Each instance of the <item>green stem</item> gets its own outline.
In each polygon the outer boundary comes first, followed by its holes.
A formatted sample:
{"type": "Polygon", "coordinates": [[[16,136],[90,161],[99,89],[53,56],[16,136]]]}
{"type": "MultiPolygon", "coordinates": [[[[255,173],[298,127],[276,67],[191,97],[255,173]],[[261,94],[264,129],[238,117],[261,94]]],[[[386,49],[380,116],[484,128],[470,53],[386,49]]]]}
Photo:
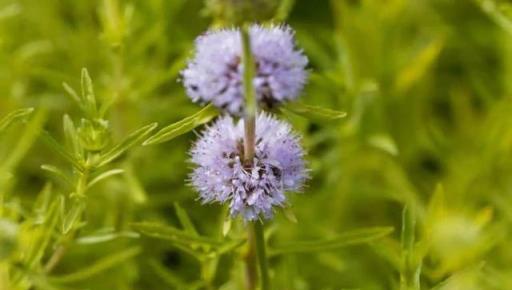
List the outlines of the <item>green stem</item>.
{"type": "Polygon", "coordinates": [[[89,175],[89,169],[87,168],[81,173],[79,173],[80,175],[79,179],[78,179],[75,191],[76,195],[81,198],[81,197],[85,196],[86,190],[87,190],[89,175]]]}
{"type": "MultiPolygon", "coordinates": [[[[61,241],[44,266],[44,272],[48,273],[52,272],[54,268],[58,265],[66,253],[68,249],[69,244],[73,239],[76,233],[76,229],[73,229],[69,232],[61,237],[61,241]]],[[[75,191],[76,197],[74,198],[80,199],[84,197],[86,192],[89,180],[89,165],[87,165],[84,171],[80,175],[77,181],[75,191]]],[[[79,206],[75,200],[73,207],[79,206]]],[[[79,212],[81,216],[83,211],[83,210],[79,212]]],[[[79,222],[80,218],[76,221],[79,222]]],[[[75,226],[72,224],[72,228],[75,226]]],[[[70,210],[73,211],[73,209],[70,210]]]]}
{"type": "MultiPolygon", "coordinates": [[[[256,109],[255,94],[252,81],[254,73],[254,62],[250,46],[250,41],[248,27],[246,25],[241,29],[240,34],[242,43],[243,53],[242,58],[244,70],[243,79],[243,83],[245,99],[244,131],[244,149],[243,156],[244,166],[245,166],[251,169],[255,153],[255,121],[256,109]]],[[[246,288],[248,290],[255,290],[257,285],[256,248],[254,228],[250,227],[248,229],[248,249],[245,256],[246,288]]]]}
{"type": "Polygon", "coordinates": [[[247,252],[244,258],[245,260],[245,284],[247,290],[255,290],[257,285],[257,270],[256,263],[257,265],[256,256],[256,242],[254,228],[252,226],[248,228],[248,247],[247,252]]]}
{"type": "Polygon", "coordinates": [[[268,271],[268,267],[265,247],[265,243],[263,227],[263,223],[259,221],[253,222],[254,234],[256,249],[256,254],[258,262],[260,275],[260,286],[261,290],[270,290],[270,283],[268,271]]]}
{"type": "MultiPolygon", "coordinates": [[[[252,168],[255,154],[256,124],[257,105],[256,94],[253,85],[253,81],[255,73],[255,64],[251,48],[249,32],[249,25],[245,24],[242,28],[240,34],[242,43],[243,53],[242,57],[244,70],[243,77],[243,83],[245,99],[244,131],[244,165],[249,168],[252,168]]],[[[268,272],[267,261],[265,253],[265,243],[262,223],[255,221],[248,230],[248,242],[249,248],[245,258],[246,266],[246,281],[247,289],[252,290],[256,289],[257,265],[259,265],[260,279],[260,286],[261,290],[269,290],[270,286],[268,272]]]]}
{"type": "Polygon", "coordinates": [[[255,153],[255,140],[256,118],[257,109],[256,94],[253,85],[253,80],[255,72],[255,64],[251,49],[249,33],[249,26],[245,24],[241,30],[241,36],[243,52],[243,56],[242,56],[244,72],[243,77],[243,83],[245,99],[245,107],[244,126],[245,130],[244,143],[244,161],[246,165],[252,165],[253,160],[255,153]]]}

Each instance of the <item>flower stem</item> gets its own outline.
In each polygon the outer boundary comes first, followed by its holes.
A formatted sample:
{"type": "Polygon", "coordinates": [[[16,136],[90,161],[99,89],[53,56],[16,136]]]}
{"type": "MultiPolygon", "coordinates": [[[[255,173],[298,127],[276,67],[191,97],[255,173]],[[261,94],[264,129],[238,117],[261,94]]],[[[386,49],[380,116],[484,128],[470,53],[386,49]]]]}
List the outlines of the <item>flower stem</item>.
{"type": "MultiPolygon", "coordinates": [[[[244,70],[243,77],[243,82],[245,99],[244,132],[244,164],[250,168],[252,167],[255,154],[256,124],[257,105],[256,94],[253,85],[253,80],[255,73],[255,64],[251,49],[249,33],[249,27],[246,23],[241,30],[241,37],[243,52],[243,66],[244,70]]],[[[267,261],[265,253],[265,245],[263,229],[263,224],[259,221],[254,221],[248,229],[248,240],[249,248],[245,260],[246,261],[247,289],[252,290],[256,289],[257,265],[259,265],[260,290],[270,290],[267,261]]]]}
{"type": "Polygon", "coordinates": [[[257,105],[255,91],[253,85],[253,80],[255,72],[255,64],[251,49],[249,33],[249,25],[244,25],[241,30],[241,37],[243,52],[243,57],[242,55],[244,73],[243,74],[243,83],[245,99],[245,107],[244,126],[245,130],[244,143],[244,163],[247,165],[251,165],[255,154],[255,137],[256,121],[257,105]]]}
{"type": "MultiPolygon", "coordinates": [[[[254,62],[250,46],[250,41],[248,27],[244,26],[241,30],[242,52],[242,58],[244,71],[243,76],[243,84],[245,100],[244,131],[244,151],[243,158],[244,166],[251,168],[255,154],[255,125],[256,105],[252,80],[254,73],[254,62]]],[[[248,290],[255,290],[257,285],[256,248],[254,228],[250,227],[248,229],[248,250],[245,256],[246,288],[248,290]]]]}
{"type": "Polygon", "coordinates": [[[254,229],[252,226],[248,228],[248,248],[246,253],[244,257],[245,263],[245,286],[246,290],[256,290],[257,284],[257,269],[256,264],[257,266],[256,255],[256,241],[255,236],[254,229]]]}
{"type": "Polygon", "coordinates": [[[259,221],[253,222],[254,234],[256,249],[256,254],[258,262],[260,275],[260,286],[261,290],[270,290],[270,284],[268,271],[268,267],[265,248],[265,244],[263,227],[263,223],[259,221]]]}

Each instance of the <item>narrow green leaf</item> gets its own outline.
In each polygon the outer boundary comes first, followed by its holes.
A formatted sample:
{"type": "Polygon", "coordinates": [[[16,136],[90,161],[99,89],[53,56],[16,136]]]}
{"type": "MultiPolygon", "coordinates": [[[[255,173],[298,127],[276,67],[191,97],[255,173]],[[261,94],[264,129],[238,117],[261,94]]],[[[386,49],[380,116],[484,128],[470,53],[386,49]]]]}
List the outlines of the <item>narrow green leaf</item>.
{"type": "Polygon", "coordinates": [[[37,229],[37,233],[34,239],[32,240],[31,249],[26,256],[26,263],[29,269],[33,269],[36,265],[40,264],[41,259],[42,259],[47,248],[50,242],[57,224],[59,213],[59,208],[61,205],[59,200],[55,200],[49,207],[45,214],[44,219],[44,223],[37,229]]]}
{"type": "Polygon", "coordinates": [[[74,124],[70,117],[68,115],[64,115],[63,120],[63,129],[66,140],[68,147],[72,150],[73,156],[79,160],[81,160],[83,155],[83,151],[80,143],[79,136],[76,129],[74,124]]]}
{"type": "Polygon", "coordinates": [[[357,244],[361,244],[370,242],[383,237],[389,234],[393,231],[393,227],[376,227],[372,228],[367,228],[350,231],[333,238],[318,240],[293,242],[271,247],[269,250],[269,255],[273,256],[282,254],[301,253],[331,250],[357,244]]]}
{"type": "Polygon", "coordinates": [[[46,144],[58,154],[62,157],[68,161],[76,168],[81,171],[85,170],[84,169],[84,165],[78,160],[69,152],[57,141],[46,131],[43,130],[41,133],[41,136],[46,144]]]}
{"type": "Polygon", "coordinates": [[[29,115],[34,111],[34,108],[27,108],[23,109],[19,109],[7,114],[6,116],[1,119],[0,120],[0,133],[4,131],[6,129],[13,123],[19,120],[21,120],[25,118],[29,115]]]}
{"type": "Polygon", "coordinates": [[[133,201],[139,204],[144,204],[147,200],[147,194],[143,186],[137,177],[132,165],[131,164],[127,162],[124,167],[125,172],[124,177],[132,197],[133,201]]]}
{"type": "Polygon", "coordinates": [[[395,88],[400,92],[405,92],[409,89],[416,83],[423,79],[428,70],[435,62],[438,58],[442,50],[444,45],[444,41],[441,37],[433,40],[413,56],[409,62],[402,70],[398,72],[395,81],[395,88]]]}
{"type": "Polygon", "coordinates": [[[108,231],[98,232],[98,233],[90,235],[80,237],[75,241],[79,244],[95,244],[107,242],[115,240],[121,238],[131,238],[133,239],[141,237],[138,233],[130,231],[125,231],[117,232],[112,229],[108,231]]]}
{"type": "Polygon", "coordinates": [[[294,6],[295,2],[295,0],[281,0],[275,16],[274,17],[274,21],[278,23],[280,23],[285,22],[294,6]]]}
{"type": "Polygon", "coordinates": [[[105,165],[117,158],[130,148],[134,146],[140,142],[152,131],[157,127],[157,123],[152,123],[141,128],[132,133],[123,141],[106,152],[100,157],[96,166],[100,167],[105,165]]]}
{"type": "Polygon", "coordinates": [[[232,219],[228,214],[224,220],[222,227],[222,234],[224,237],[228,234],[232,227],[232,219]]]}
{"type": "Polygon", "coordinates": [[[49,246],[51,240],[54,235],[59,215],[61,203],[58,199],[54,199],[48,206],[45,203],[50,200],[51,190],[51,186],[48,184],[43,190],[38,199],[37,205],[34,206],[34,211],[37,216],[33,219],[28,219],[25,223],[31,227],[24,227],[20,232],[19,239],[24,241],[23,246],[23,254],[19,263],[19,265],[24,265],[18,271],[14,271],[11,279],[11,285],[18,285],[26,277],[26,273],[30,273],[34,272],[36,268],[40,267],[42,259],[49,246]]]}
{"type": "Polygon", "coordinates": [[[211,238],[199,236],[195,236],[187,232],[167,225],[142,222],[144,223],[138,223],[132,224],[132,229],[145,235],[152,237],[171,241],[182,244],[190,245],[192,244],[206,246],[211,246],[213,247],[222,245],[222,241],[216,240],[211,238]]]}
{"type": "Polygon", "coordinates": [[[41,109],[32,117],[25,127],[20,138],[7,157],[2,161],[4,166],[3,170],[9,171],[16,167],[34,143],[39,135],[44,124],[46,120],[47,113],[45,109],[41,109]]]}
{"type": "Polygon", "coordinates": [[[402,213],[402,219],[401,242],[401,246],[403,251],[412,251],[415,241],[415,226],[416,220],[413,212],[409,206],[405,206],[402,213]]]}
{"type": "Polygon", "coordinates": [[[61,194],[62,195],[57,196],[56,199],[59,203],[59,208],[58,219],[60,222],[60,232],[61,234],[64,230],[64,225],[66,218],[67,213],[66,210],[66,198],[65,196],[61,194]]]}
{"type": "Polygon", "coordinates": [[[290,207],[286,207],[282,209],[284,215],[290,222],[294,223],[298,223],[297,217],[296,216],[293,211],[290,207]]]}
{"type": "Polygon", "coordinates": [[[374,147],[394,156],[397,156],[399,153],[398,148],[395,141],[394,140],[390,135],[386,134],[376,134],[374,135],[369,137],[368,142],[374,147]]]}
{"type": "Polygon", "coordinates": [[[291,102],[286,104],[283,108],[285,110],[306,118],[314,120],[333,120],[340,119],[346,117],[347,113],[346,112],[338,111],[326,108],[316,106],[308,105],[298,102],[291,102]]]}
{"type": "Polygon", "coordinates": [[[46,171],[52,174],[52,176],[56,177],[56,179],[70,188],[74,186],[73,182],[71,181],[70,177],[61,170],[55,166],[51,165],[43,164],[42,166],[41,164],[41,169],[46,171]]]}
{"type": "Polygon", "coordinates": [[[244,244],[245,240],[240,239],[228,240],[217,240],[212,238],[201,236],[196,236],[185,231],[169,226],[151,223],[137,223],[132,225],[132,229],[144,235],[155,238],[165,240],[178,249],[187,253],[202,261],[207,258],[213,258],[222,254],[233,250],[244,244]]]}
{"type": "Polygon", "coordinates": [[[122,169],[112,169],[104,172],[95,177],[89,182],[88,187],[89,188],[93,186],[99,182],[109,177],[116,175],[123,174],[125,171],[122,169]]]}
{"type": "Polygon", "coordinates": [[[83,199],[79,199],[74,201],[72,206],[68,213],[66,215],[62,224],[62,232],[65,236],[68,233],[77,226],[83,213],[85,209],[85,203],[83,199]]]}
{"type": "Polygon", "coordinates": [[[65,91],[69,94],[72,99],[76,101],[79,106],[82,106],[81,101],[81,99],[73,88],[66,83],[64,82],[63,81],[62,85],[65,91]]]}
{"type": "Polygon", "coordinates": [[[400,273],[400,290],[420,290],[420,285],[421,263],[417,258],[415,251],[415,238],[416,218],[413,207],[406,205],[403,210],[402,217],[401,243],[402,257],[400,273]]]}
{"type": "Polygon", "coordinates": [[[94,263],[93,264],[78,271],[70,274],[59,276],[50,277],[49,280],[53,282],[60,283],[69,283],[86,280],[98,274],[116,266],[138,255],[142,250],[138,247],[132,247],[113,254],[99,260],[94,263]]]}
{"type": "Polygon", "coordinates": [[[176,212],[178,218],[185,231],[197,237],[199,235],[189,216],[185,210],[177,203],[174,203],[174,205],[176,212]]]}
{"type": "Polygon", "coordinates": [[[196,113],[177,122],[163,128],[155,134],[146,140],[143,144],[144,146],[162,143],[171,140],[176,137],[186,133],[203,124],[207,123],[219,114],[218,110],[216,109],[210,104],[196,113]]]}
{"type": "Polygon", "coordinates": [[[81,80],[82,98],[82,102],[89,116],[93,118],[98,117],[97,114],[97,106],[93,88],[92,81],[86,68],[82,68],[81,80]]]}
{"type": "Polygon", "coordinates": [[[482,9],[490,18],[494,22],[503,29],[503,31],[512,36],[512,21],[508,15],[502,11],[505,9],[500,9],[500,5],[496,4],[501,2],[479,1],[474,1],[479,3],[482,9]]]}
{"type": "Polygon", "coordinates": [[[221,246],[213,249],[213,251],[215,254],[216,255],[221,255],[232,251],[243,245],[246,241],[247,240],[241,239],[237,239],[233,240],[230,240],[226,242],[221,246]]]}
{"type": "Polygon", "coordinates": [[[53,187],[51,182],[47,182],[37,196],[37,197],[32,208],[34,219],[34,224],[40,224],[44,223],[47,212],[52,200],[53,194],[53,187]]]}
{"type": "Polygon", "coordinates": [[[92,86],[92,81],[89,74],[87,69],[86,68],[82,68],[81,73],[81,81],[82,97],[84,97],[88,95],[94,95],[93,84],[92,86]]]}

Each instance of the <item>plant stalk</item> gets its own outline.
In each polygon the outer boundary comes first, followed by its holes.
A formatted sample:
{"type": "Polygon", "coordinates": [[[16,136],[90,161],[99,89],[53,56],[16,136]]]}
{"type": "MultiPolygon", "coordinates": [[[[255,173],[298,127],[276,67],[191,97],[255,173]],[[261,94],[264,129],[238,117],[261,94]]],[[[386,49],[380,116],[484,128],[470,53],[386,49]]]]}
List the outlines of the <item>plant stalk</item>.
{"type": "MultiPolygon", "coordinates": [[[[241,30],[241,37],[243,52],[242,61],[243,59],[243,84],[245,99],[244,130],[244,165],[248,168],[252,168],[255,156],[256,124],[257,105],[256,94],[253,85],[253,80],[255,73],[255,64],[251,48],[249,33],[249,27],[246,23],[241,30]]],[[[254,221],[248,228],[248,251],[245,257],[246,269],[246,288],[249,290],[255,290],[257,286],[258,269],[257,265],[259,266],[260,290],[269,290],[270,286],[268,272],[267,259],[265,253],[265,245],[263,228],[263,224],[259,221],[254,221]]]]}
{"type": "Polygon", "coordinates": [[[242,60],[243,62],[243,84],[245,99],[245,105],[244,126],[245,130],[244,141],[244,162],[246,166],[251,166],[255,155],[255,138],[257,106],[255,91],[253,85],[253,80],[255,72],[255,64],[251,50],[251,48],[248,25],[244,25],[241,31],[241,36],[243,52],[242,60]]]}
{"type": "Polygon", "coordinates": [[[257,261],[259,266],[260,278],[260,290],[270,290],[270,284],[268,270],[268,266],[265,247],[265,243],[263,227],[263,223],[259,221],[255,221],[252,225],[253,225],[256,250],[257,261]]]}
{"type": "MultiPolygon", "coordinates": [[[[73,240],[76,230],[73,229],[72,231],[62,236],[62,240],[59,244],[46,263],[43,268],[45,273],[49,273],[53,271],[53,270],[60,262],[65,255],[68,249],[69,243],[73,240]]],[[[84,172],[80,173],[80,177],[78,178],[75,190],[75,194],[77,195],[77,198],[81,198],[85,195],[88,185],[89,171],[88,167],[84,172]]]]}
{"type": "Polygon", "coordinates": [[[256,290],[257,286],[257,281],[258,277],[257,269],[256,264],[257,266],[256,255],[256,241],[255,236],[254,229],[252,226],[248,228],[248,248],[246,253],[244,257],[245,263],[245,285],[247,290],[256,290]]]}

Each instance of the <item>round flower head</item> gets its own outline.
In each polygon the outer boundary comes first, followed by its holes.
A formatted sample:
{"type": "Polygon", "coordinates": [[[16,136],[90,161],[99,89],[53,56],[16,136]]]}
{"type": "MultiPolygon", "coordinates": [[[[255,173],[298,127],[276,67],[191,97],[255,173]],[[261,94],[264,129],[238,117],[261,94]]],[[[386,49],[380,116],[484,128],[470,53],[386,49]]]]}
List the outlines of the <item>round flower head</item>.
{"type": "Polygon", "coordinates": [[[210,202],[229,203],[231,216],[241,215],[247,222],[261,217],[272,218],[274,206],[284,206],[286,200],[285,191],[300,191],[308,174],[303,159],[304,154],[297,135],[291,131],[291,127],[287,124],[274,118],[267,114],[263,113],[256,118],[256,145],[255,156],[251,166],[245,166],[244,161],[243,142],[244,130],[243,121],[236,122],[229,116],[223,117],[206,130],[191,150],[191,162],[197,166],[191,175],[191,183],[199,192],[201,200],[206,203],[210,202]]]}
{"type": "MultiPolygon", "coordinates": [[[[240,34],[238,29],[229,29],[225,30],[210,31],[196,39],[196,52],[194,57],[182,73],[183,82],[190,98],[195,102],[205,103],[210,102],[232,114],[240,116],[242,114],[244,101],[242,79],[243,74],[242,61],[242,47],[240,34]]],[[[251,48],[256,66],[256,72],[253,81],[258,101],[266,107],[271,107],[278,103],[290,100],[296,99],[303,89],[307,76],[306,67],[308,60],[301,50],[296,50],[293,31],[288,26],[274,26],[268,27],[253,25],[250,29],[251,48]]]]}

